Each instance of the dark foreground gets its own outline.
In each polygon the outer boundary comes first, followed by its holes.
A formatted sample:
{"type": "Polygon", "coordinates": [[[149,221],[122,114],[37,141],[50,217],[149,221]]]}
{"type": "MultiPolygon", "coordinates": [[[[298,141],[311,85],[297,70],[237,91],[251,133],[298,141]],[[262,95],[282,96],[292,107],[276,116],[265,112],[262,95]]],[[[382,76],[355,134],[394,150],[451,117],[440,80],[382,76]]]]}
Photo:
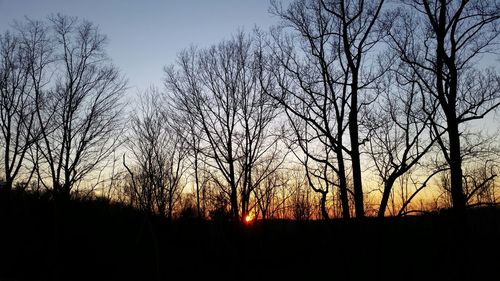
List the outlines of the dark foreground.
{"type": "Polygon", "coordinates": [[[318,222],[276,221],[258,222],[248,226],[236,225],[228,223],[186,220],[169,223],[157,218],[148,218],[129,208],[96,201],[74,201],[64,204],[27,194],[0,194],[0,280],[497,280],[500,276],[500,210],[496,208],[469,210],[464,220],[445,214],[439,214],[399,219],[368,219],[364,222],[344,221],[318,222]]]}

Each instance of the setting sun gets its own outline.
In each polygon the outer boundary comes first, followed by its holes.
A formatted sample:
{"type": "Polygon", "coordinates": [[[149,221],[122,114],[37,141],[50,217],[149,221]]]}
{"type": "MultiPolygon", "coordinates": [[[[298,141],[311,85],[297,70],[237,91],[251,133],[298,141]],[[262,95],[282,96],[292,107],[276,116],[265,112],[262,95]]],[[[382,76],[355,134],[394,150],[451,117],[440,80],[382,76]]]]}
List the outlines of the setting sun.
{"type": "Polygon", "coordinates": [[[249,214],[245,217],[245,221],[247,224],[252,222],[253,220],[253,216],[249,214]]]}

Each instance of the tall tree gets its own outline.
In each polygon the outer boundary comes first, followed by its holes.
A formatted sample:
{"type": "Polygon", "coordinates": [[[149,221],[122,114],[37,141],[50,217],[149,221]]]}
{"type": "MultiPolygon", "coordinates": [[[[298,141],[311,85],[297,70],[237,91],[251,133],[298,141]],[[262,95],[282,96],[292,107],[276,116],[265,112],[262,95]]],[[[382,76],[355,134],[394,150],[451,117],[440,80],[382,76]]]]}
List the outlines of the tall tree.
{"type": "Polygon", "coordinates": [[[202,202],[205,190],[207,178],[204,176],[206,171],[203,170],[204,165],[203,164],[204,160],[202,152],[202,138],[203,130],[196,124],[196,120],[192,114],[185,114],[184,110],[178,108],[179,104],[176,105],[175,102],[167,102],[170,111],[169,116],[171,120],[172,126],[177,132],[185,132],[179,134],[179,136],[185,138],[184,141],[187,146],[187,151],[191,164],[191,168],[194,179],[194,189],[196,201],[196,212],[199,219],[205,216],[205,212],[202,202]]]}
{"type": "Polygon", "coordinates": [[[162,106],[162,94],[157,90],[152,88],[141,95],[139,105],[133,113],[131,119],[131,130],[127,145],[132,154],[135,165],[131,168],[125,166],[131,176],[131,184],[139,207],[150,213],[156,213],[172,220],[175,204],[179,201],[179,195],[182,190],[181,182],[188,167],[186,158],[188,152],[186,139],[177,128],[171,125],[172,121],[166,111],[168,108],[162,106]]]}
{"type": "MultiPolygon", "coordinates": [[[[16,32],[12,33],[8,31],[0,36],[0,113],[1,143],[4,172],[5,179],[2,187],[8,190],[12,189],[15,180],[26,163],[26,157],[37,138],[35,112],[36,104],[34,98],[34,87],[30,71],[38,61],[46,64],[46,58],[44,54],[33,54],[34,50],[39,49],[49,48],[45,28],[41,22],[29,21],[24,24],[18,24],[16,32]]],[[[31,176],[28,176],[28,183],[31,176]]]]}
{"type": "Polygon", "coordinates": [[[344,140],[347,128],[346,113],[348,105],[348,95],[337,87],[339,83],[339,74],[334,66],[338,59],[334,46],[338,43],[338,38],[330,35],[330,28],[333,23],[332,15],[324,12],[320,3],[312,1],[295,1],[286,10],[277,2],[273,2],[273,11],[284,19],[284,24],[289,25],[301,35],[286,34],[281,28],[271,31],[272,40],[270,54],[261,64],[274,79],[276,86],[269,89],[269,94],[279,102],[284,108],[295,137],[295,143],[310,160],[327,165],[336,173],[341,199],[343,218],[349,218],[350,214],[345,157],[345,151],[344,140]],[[311,141],[322,147],[330,147],[334,152],[333,158],[324,156],[332,156],[317,150],[311,141]]]}
{"type": "Polygon", "coordinates": [[[250,210],[250,197],[255,189],[268,177],[281,167],[285,158],[287,153],[281,153],[280,145],[281,131],[279,124],[273,123],[277,118],[280,113],[280,111],[274,100],[267,94],[267,89],[271,87],[272,79],[266,79],[261,76],[260,62],[264,54],[263,41],[262,34],[256,32],[255,38],[251,38],[257,43],[252,44],[249,56],[248,67],[242,70],[240,93],[241,91],[240,105],[238,113],[238,121],[241,131],[237,136],[237,142],[239,143],[240,150],[238,154],[241,155],[239,163],[242,173],[242,181],[240,189],[240,199],[243,219],[247,216],[250,210]]]}
{"type": "Polygon", "coordinates": [[[209,146],[207,155],[214,162],[210,163],[219,170],[224,180],[219,186],[229,197],[233,219],[239,220],[237,192],[238,177],[236,169],[236,157],[235,130],[237,125],[238,93],[237,88],[239,67],[236,62],[237,58],[233,43],[225,42],[202,51],[198,51],[193,48],[185,51],[179,55],[179,70],[172,67],[166,69],[166,87],[172,94],[172,100],[177,102],[177,108],[193,116],[203,131],[204,143],[209,146]]]}
{"type": "Polygon", "coordinates": [[[423,158],[434,146],[436,139],[430,133],[430,117],[418,108],[423,103],[421,91],[417,83],[408,83],[399,79],[397,58],[389,55],[388,59],[396,61],[395,68],[385,75],[378,87],[380,93],[376,105],[372,109],[368,119],[366,117],[366,126],[369,130],[368,153],[372,159],[377,172],[383,186],[382,196],[378,213],[379,218],[384,216],[393,187],[399,178],[422,163],[423,158]]]}
{"type": "Polygon", "coordinates": [[[171,99],[175,108],[187,115],[191,115],[202,134],[202,153],[211,160],[206,163],[221,175],[213,177],[220,188],[229,198],[233,220],[244,218],[249,209],[249,204],[253,189],[272,171],[273,165],[262,160],[277,152],[277,139],[270,127],[277,113],[276,106],[269,101],[270,99],[262,88],[267,86],[259,80],[258,51],[251,37],[240,32],[231,39],[206,49],[197,50],[192,48],[180,54],[177,67],[166,68],[166,87],[171,93],[171,99]],[[259,174],[255,173],[257,166],[265,167],[259,174]]]}
{"type": "Polygon", "coordinates": [[[359,119],[359,111],[371,98],[363,98],[362,94],[366,95],[366,91],[362,92],[377,78],[378,73],[373,74],[371,68],[364,65],[370,62],[370,58],[366,58],[367,55],[381,39],[382,33],[377,30],[378,26],[377,22],[385,0],[358,1],[340,0],[321,0],[323,8],[334,16],[336,24],[332,33],[337,33],[340,38],[338,48],[340,64],[343,70],[344,90],[349,92],[350,99],[348,117],[350,145],[350,149],[349,153],[352,163],[353,185],[356,217],[364,217],[364,210],[360,152],[359,119]]]}
{"type": "Polygon", "coordinates": [[[69,198],[72,188],[92,172],[100,167],[117,146],[123,105],[121,101],[127,82],[121,77],[116,67],[111,64],[105,53],[106,37],[99,32],[98,27],[89,22],[57,14],[50,18],[52,41],[54,45],[54,53],[52,66],[54,71],[51,75],[51,89],[46,92],[35,91],[35,99],[38,105],[44,103],[44,107],[38,106],[36,116],[41,128],[41,140],[37,142],[38,150],[41,156],[37,171],[39,177],[47,188],[51,188],[56,197],[69,198]]]}
{"type": "Polygon", "coordinates": [[[381,34],[377,29],[377,21],[384,1],[313,1],[301,0],[292,2],[285,10],[279,2],[273,2],[272,11],[282,19],[283,27],[290,27],[296,35],[289,37],[275,33],[274,37],[276,44],[272,52],[282,68],[276,79],[283,91],[279,97],[275,95],[292,115],[305,121],[313,133],[310,137],[302,136],[303,141],[308,142],[312,139],[328,141],[327,145],[335,151],[335,164],[329,159],[319,158],[309,153],[312,160],[330,164],[330,168],[338,175],[344,217],[349,217],[345,161],[343,153],[347,153],[351,160],[353,192],[356,216],[360,218],[364,217],[364,210],[360,155],[359,112],[371,101],[367,91],[363,91],[378,77],[366,65],[369,60],[365,57],[381,39],[381,34]],[[344,140],[347,132],[350,141],[348,146],[344,140]]]}
{"type": "Polygon", "coordinates": [[[461,212],[466,208],[462,167],[463,154],[461,142],[463,138],[462,133],[468,121],[481,119],[500,105],[500,79],[496,70],[487,67],[484,62],[480,63],[484,54],[494,52],[500,30],[498,23],[500,15],[500,3],[496,1],[467,0],[459,1],[430,0],[404,1],[409,9],[399,17],[399,19],[390,32],[390,43],[402,59],[412,73],[406,77],[416,76],[420,87],[426,92],[424,105],[421,109],[428,114],[433,114],[432,121],[434,135],[438,137],[437,142],[450,169],[450,191],[454,209],[461,212]],[[436,104],[440,110],[436,114],[432,113],[436,104]]]}

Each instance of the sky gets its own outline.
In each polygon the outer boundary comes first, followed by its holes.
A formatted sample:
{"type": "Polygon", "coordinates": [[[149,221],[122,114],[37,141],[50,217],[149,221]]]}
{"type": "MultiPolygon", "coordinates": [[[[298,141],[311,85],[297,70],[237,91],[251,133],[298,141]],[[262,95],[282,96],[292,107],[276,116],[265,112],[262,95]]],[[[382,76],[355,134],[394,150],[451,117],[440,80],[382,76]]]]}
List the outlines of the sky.
{"type": "Polygon", "coordinates": [[[209,46],[231,37],[239,28],[249,32],[256,26],[266,30],[278,20],[268,12],[269,0],[115,0],[0,0],[0,33],[11,27],[14,20],[23,20],[25,16],[34,19],[41,19],[51,14],[59,13],[88,20],[99,26],[102,33],[106,35],[109,41],[107,52],[114,63],[129,80],[129,91],[136,92],[147,89],[150,85],[162,86],[163,67],[175,62],[177,53],[191,45],[203,47],[209,46]]]}

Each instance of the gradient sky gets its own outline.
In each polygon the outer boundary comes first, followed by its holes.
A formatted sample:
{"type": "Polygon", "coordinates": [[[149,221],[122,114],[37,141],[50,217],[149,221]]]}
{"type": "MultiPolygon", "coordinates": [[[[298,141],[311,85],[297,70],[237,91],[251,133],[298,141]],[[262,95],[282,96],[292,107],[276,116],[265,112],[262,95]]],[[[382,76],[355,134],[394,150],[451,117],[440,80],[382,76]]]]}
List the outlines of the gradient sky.
{"type": "Polygon", "coordinates": [[[269,0],[134,0],[0,0],[0,32],[7,30],[14,20],[21,20],[26,16],[33,19],[41,19],[53,13],[60,13],[71,16],[77,16],[88,20],[100,26],[102,33],[108,36],[109,42],[107,50],[108,54],[123,73],[129,80],[130,91],[135,93],[152,85],[162,86],[163,66],[176,62],[176,53],[192,44],[203,47],[216,43],[223,39],[228,38],[240,28],[250,32],[255,25],[267,30],[269,26],[275,23],[277,19],[268,13],[269,0]]]}

